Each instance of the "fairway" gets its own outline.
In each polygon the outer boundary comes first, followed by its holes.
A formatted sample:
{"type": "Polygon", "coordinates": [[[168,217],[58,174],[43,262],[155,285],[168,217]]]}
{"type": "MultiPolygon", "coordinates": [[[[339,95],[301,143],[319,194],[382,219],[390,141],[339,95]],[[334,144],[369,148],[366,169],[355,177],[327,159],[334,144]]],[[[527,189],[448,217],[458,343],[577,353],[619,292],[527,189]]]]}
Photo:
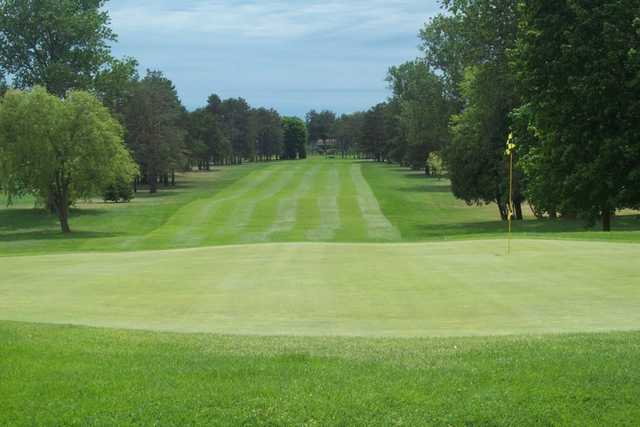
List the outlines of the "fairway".
{"type": "Polygon", "coordinates": [[[529,240],[516,240],[512,256],[506,257],[504,242],[492,240],[418,244],[291,244],[251,245],[184,250],[16,257],[0,258],[3,279],[0,283],[0,312],[5,320],[78,324],[98,326],[231,334],[387,336],[439,336],[519,334],[635,329],[640,325],[640,293],[638,287],[640,247],[632,244],[529,240]]]}
{"type": "MultiPolygon", "coordinates": [[[[152,196],[142,190],[130,204],[117,204],[92,201],[80,203],[72,212],[71,223],[74,233],[69,236],[60,235],[55,217],[33,209],[33,199],[21,199],[12,207],[0,206],[0,257],[15,254],[48,254],[60,252],[112,252],[201,247],[256,243],[289,242],[345,242],[352,243],[415,242],[468,239],[495,239],[504,237],[505,224],[498,219],[495,205],[469,206],[451,195],[449,180],[424,177],[422,172],[366,161],[313,158],[305,161],[276,162],[219,168],[212,172],[188,173],[179,178],[180,185],[152,196]]],[[[614,219],[614,233],[605,233],[586,227],[580,220],[547,221],[536,219],[529,215],[514,227],[515,238],[598,240],[640,242],[640,220],[636,212],[625,212],[614,219]]]]}
{"type": "Polygon", "coordinates": [[[147,246],[158,240],[166,242],[172,246],[196,246],[204,242],[223,244],[278,241],[390,241],[400,240],[400,234],[384,216],[372,191],[362,174],[361,163],[317,161],[313,163],[280,163],[256,169],[212,197],[194,201],[182,207],[160,228],[144,238],[140,245],[147,246]]]}

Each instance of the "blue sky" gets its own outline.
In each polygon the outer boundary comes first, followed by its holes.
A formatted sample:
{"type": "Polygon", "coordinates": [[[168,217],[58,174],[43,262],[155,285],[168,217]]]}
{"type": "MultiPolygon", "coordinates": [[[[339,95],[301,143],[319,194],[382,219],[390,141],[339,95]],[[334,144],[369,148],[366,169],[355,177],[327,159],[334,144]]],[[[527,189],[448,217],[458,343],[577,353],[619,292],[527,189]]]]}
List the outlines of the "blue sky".
{"type": "Polygon", "coordinates": [[[201,0],[112,0],[106,4],[112,20],[112,27],[120,39],[113,47],[114,56],[132,56],[139,60],[142,70],[149,68],[160,69],[173,81],[184,104],[190,109],[203,105],[212,92],[224,97],[244,97],[253,106],[274,107],[283,114],[303,116],[310,109],[330,109],[340,113],[362,110],[386,99],[389,94],[384,79],[388,67],[419,56],[417,33],[426,21],[438,11],[437,0],[256,0],[250,1],[228,0],[207,1],[201,0]]]}

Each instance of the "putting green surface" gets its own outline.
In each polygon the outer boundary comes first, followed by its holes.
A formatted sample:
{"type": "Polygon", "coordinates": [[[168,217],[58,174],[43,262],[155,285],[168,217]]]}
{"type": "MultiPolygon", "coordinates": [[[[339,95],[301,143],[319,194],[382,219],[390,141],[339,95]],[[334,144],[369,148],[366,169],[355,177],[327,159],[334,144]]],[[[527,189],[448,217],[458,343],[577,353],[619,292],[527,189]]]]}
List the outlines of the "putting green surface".
{"type": "Polygon", "coordinates": [[[88,253],[0,258],[0,319],[191,332],[274,335],[435,336],[517,334],[637,329],[640,325],[640,245],[619,243],[529,240],[515,240],[512,255],[506,257],[504,241],[491,240],[406,244],[329,244],[317,243],[248,245],[164,251],[142,251],[126,253],[88,253]]]}

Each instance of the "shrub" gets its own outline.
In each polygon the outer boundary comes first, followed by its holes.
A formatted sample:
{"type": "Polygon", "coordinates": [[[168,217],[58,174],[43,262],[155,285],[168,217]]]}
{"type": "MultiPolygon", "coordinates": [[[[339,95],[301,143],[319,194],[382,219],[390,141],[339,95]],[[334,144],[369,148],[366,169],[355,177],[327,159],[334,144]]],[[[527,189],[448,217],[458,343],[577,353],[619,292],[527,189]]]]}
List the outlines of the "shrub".
{"type": "Polygon", "coordinates": [[[119,179],[105,188],[103,195],[104,202],[111,201],[117,203],[121,201],[124,202],[129,202],[133,197],[133,189],[131,183],[126,181],[122,179],[119,179]]]}

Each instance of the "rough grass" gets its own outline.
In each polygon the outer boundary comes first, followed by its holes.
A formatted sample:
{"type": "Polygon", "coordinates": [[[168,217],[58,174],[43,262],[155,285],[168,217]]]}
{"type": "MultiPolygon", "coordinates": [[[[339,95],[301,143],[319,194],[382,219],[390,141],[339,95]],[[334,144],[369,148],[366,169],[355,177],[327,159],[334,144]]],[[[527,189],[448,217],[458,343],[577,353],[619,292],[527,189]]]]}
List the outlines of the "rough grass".
{"type": "Polygon", "coordinates": [[[72,425],[394,425],[636,425],[640,415],[637,399],[640,394],[640,333],[489,338],[409,339],[227,337],[223,336],[136,332],[0,322],[0,425],[72,425]]]}
{"type": "MultiPolygon", "coordinates": [[[[450,182],[446,179],[428,178],[421,172],[410,171],[400,166],[367,162],[362,165],[363,174],[373,191],[386,217],[401,231],[403,241],[414,241],[464,239],[487,239],[504,238],[506,227],[504,222],[500,221],[496,205],[469,206],[462,201],[455,199],[451,192],[450,182]]],[[[640,212],[624,211],[613,219],[613,232],[607,233],[599,231],[599,224],[591,228],[586,227],[584,222],[579,220],[536,220],[525,205],[525,221],[514,221],[514,238],[568,239],[640,242],[640,212]]]]}

